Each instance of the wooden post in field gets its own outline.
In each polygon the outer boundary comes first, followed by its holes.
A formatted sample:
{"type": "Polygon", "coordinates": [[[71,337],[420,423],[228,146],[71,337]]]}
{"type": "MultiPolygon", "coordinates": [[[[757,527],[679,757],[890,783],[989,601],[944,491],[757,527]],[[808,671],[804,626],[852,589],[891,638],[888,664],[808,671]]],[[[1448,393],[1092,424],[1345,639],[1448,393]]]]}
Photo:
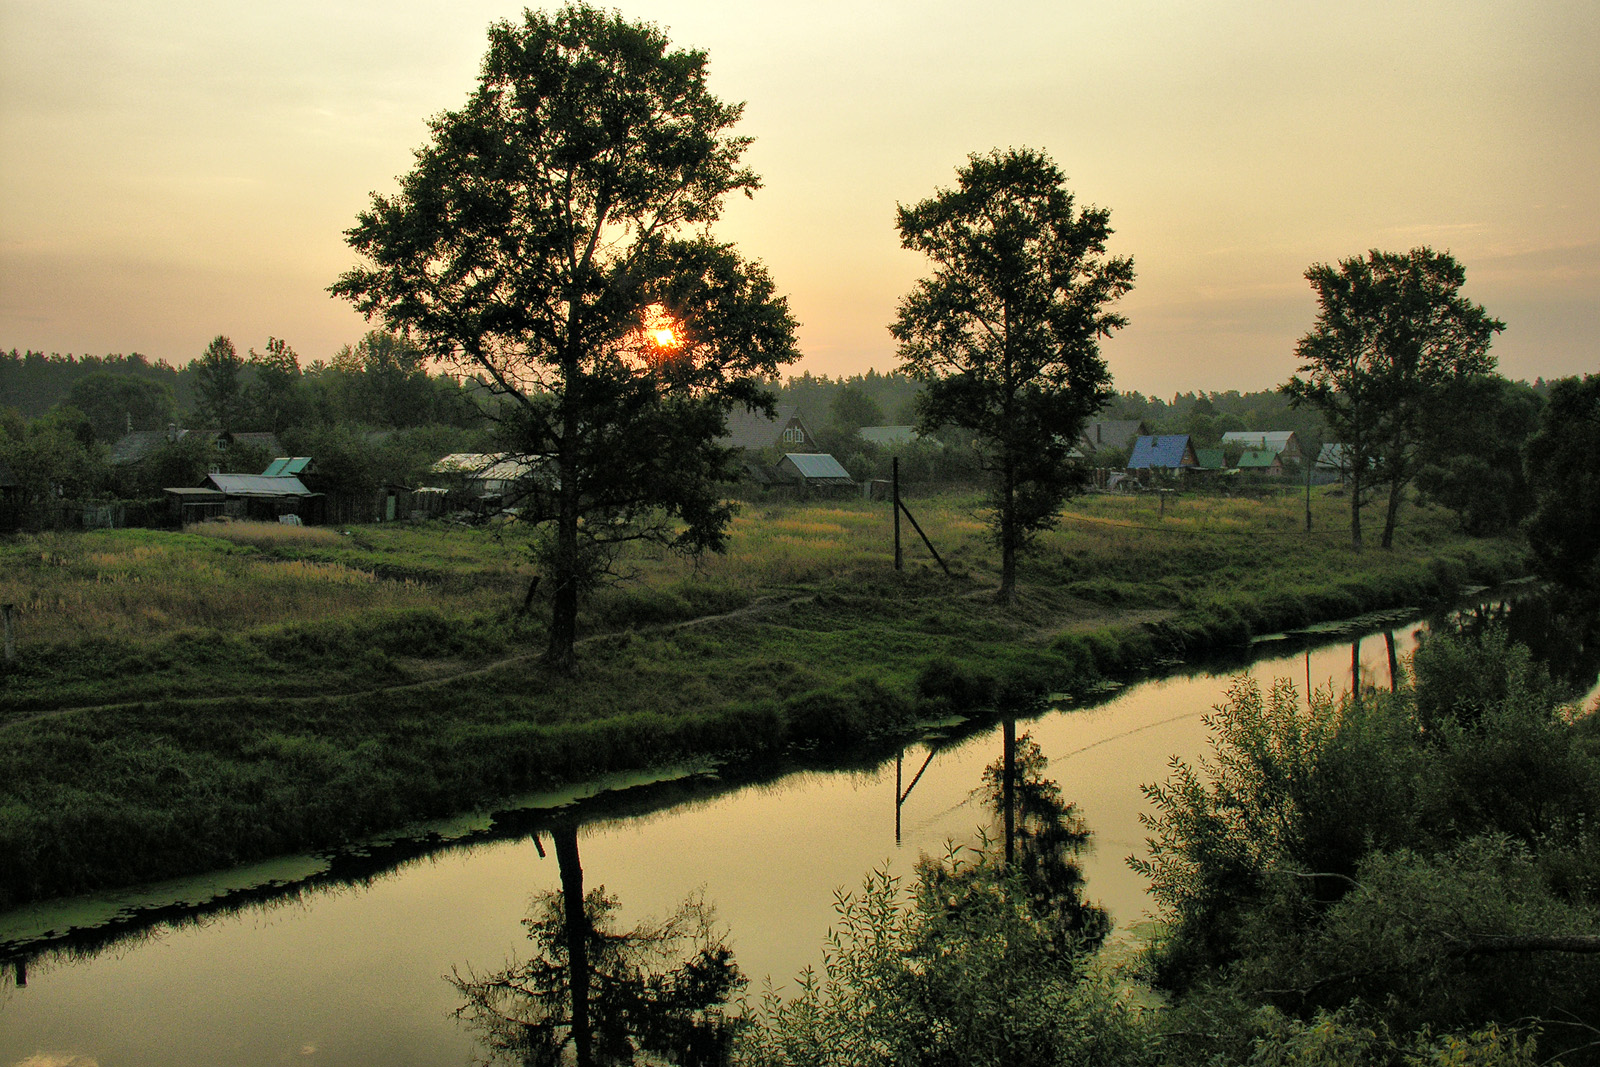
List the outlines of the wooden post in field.
{"type": "Polygon", "coordinates": [[[1158,521],[1164,521],[1165,507],[1166,498],[1167,494],[1166,490],[1158,489],[1159,509],[1158,521]]]}
{"type": "Polygon", "coordinates": [[[14,662],[16,657],[13,624],[13,617],[14,605],[8,603],[0,606],[0,613],[3,613],[4,621],[4,656],[7,663],[14,662]]]}
{"type": "Polygon", "coordinates": [[[892,461],[892,507],[894,515],[894,566],[896,571],[902,570],[903,566],[901,541],[899,475],[899,460],[896,456],[892,461]]]}

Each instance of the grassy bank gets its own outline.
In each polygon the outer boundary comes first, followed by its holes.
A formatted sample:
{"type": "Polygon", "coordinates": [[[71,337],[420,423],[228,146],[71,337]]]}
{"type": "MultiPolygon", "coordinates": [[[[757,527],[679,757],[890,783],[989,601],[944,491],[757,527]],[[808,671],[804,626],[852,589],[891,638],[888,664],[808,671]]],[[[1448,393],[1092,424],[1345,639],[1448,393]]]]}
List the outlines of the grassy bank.
{"type": "Polygon", "coordinates": [[[1304,533],[1302,499],[1170,501],[1163,518],[1154,499],[1099,497],[1077,501],[1024,565],[1017,605],[996,607],[994,562],[971,496],[912,502],[954,575],[947,579],[909,539],[907,572],[894,573],[887,506],[858,502],[747,507],[737,520],[729,555],[694,563],[658,554],[631,559],[638,581],[598,593],[586,607],[579,673],[569,680],[544,676],[531,653],[543,645],[542,622],[517,615],[529,576],[514,532],[402,526],[344,531],[230,526],[171,535],[137,530],[19,539],[0,545],[0,602],[19,603],[19,658],[0,680],[0,905],[217,867],[330,844],[596,773],[661,764],[695,754],[758,758],[798,746],[839,747],[908,729],[918,719],[1050,692],[1078,692],[1105,676],[1289,626],[1414,602],[1522,573],[1522,550],[1510,542],[1464,540],[1442,512],[1410,511],[1394,552],[1351,553],[1345,545],[1343,499],[1318,497],[1312,534],[1304,533]]]}

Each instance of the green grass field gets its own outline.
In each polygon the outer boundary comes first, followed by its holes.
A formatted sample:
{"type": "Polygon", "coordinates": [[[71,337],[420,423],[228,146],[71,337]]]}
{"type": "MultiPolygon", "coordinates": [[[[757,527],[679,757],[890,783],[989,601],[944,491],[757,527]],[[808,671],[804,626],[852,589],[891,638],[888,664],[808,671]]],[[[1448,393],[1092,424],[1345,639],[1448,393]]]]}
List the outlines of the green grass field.
{"type": "Polygon", "coordinates": [[[1092,496],[1075,501],[1023,562],[1016,604],[996,606],[997,568],[975,494],[911,500],[913,510],[953,572],[947,578],[905,526],[906,571],[895,573],[889,506],[861,501],[746,505],[735,521],[729,553],[695,561],[655,552],[626,560],[636,578],[596,593],[584,608],[576,676],[549,677],[536,661],[545,639],[540,613],[518,614],[530,576],[520,530],[398,525],[345,530],[226,524],[169,533],[137,530],[22,537],[0,543],[0,603],[16,604],[17,659],[0,677],[0,906],[323,847],[589,775],[698,757],[759,758],[802,747],[839,748],[909,730],[918,719],[1086,689],[1102,677],[1289,626],[1415,602],[1524,572],[1526,555],[1516,542],[1461,538],[1447,512],[1410,509],[1393,552],[1350,552],[1344,499],[1320,494],[1307,535],[1302,497],[1169,499],[1163,518],[1153,497],[1092,496]]]}

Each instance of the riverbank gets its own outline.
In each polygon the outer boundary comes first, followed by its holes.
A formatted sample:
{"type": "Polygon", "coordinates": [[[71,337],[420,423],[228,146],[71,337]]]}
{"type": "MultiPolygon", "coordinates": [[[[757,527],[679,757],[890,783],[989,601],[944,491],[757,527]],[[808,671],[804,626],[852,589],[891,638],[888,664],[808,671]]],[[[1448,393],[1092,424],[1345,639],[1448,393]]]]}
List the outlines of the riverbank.
{"type": "Polygon", "coordinates": [[[1445,512],[1410,511],[1394,552],[1351,553],[1344,543],[1342,499],[1318,497],[1308,536],[1300,497],[1251,501],[1187,498],[1159,513],[1154,499],[1098,497],[1077,501],[1024,565],[1016,606],[993,604],[994,573],[973,498],[954,496],[912,503],[954,576],[921,562],[894,573],[886,506],[863,503],[751,506],[737,520],[731,554],[694,565],[665,556],[634,559],[640,581],[596,595],[585,614],[579,672],[571,679],[545,676],[528,650],[543,646],[540,622],[517,614],[527,580],[511,533],[406,527],[329,531],[119,532],[8,542],[5,596],[28,606],[21,625],[51,639],[26,642],[0,688],[0,906],[223,867],[314,849],[589,777],[703,757],[752,761],[798,747],[837,747],[907,731],[920,719],[1089,688],[1106,678],[1291,626],[1432,599],[1522,574],[1526,559],[1517,543],[1460,538],[1445,512]]]}

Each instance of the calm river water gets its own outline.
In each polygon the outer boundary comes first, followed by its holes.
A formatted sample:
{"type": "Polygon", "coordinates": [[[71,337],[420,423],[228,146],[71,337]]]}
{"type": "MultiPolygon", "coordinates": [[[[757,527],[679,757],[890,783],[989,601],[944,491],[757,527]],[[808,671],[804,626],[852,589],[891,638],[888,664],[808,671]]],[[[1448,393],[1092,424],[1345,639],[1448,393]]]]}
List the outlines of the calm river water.
{"type": "MultiPolygon", "coordinates": [[[[46,950],[27,963],[21,984],[13,966],[0,975],[0,1067],[179,1067],[205,1065],[467,1064],[476,1050],[472,1035],[451,1016],[460,996],[443,978],[454,967],[493,970],[528,950],[519,922],[532,895],[560,887],[554,854],[525,837],[440,850],[358,884],[333,885],[149,930],[91,953],[46,950]]],[[[896,757],[867,770],[792,773],[765,784],[731,788],[702,784],[701,796],[652,813],[590,822],[579,833],[585,881],[621,898],[623,922],[664,914],[696,890],[712,901],[755,994],[766,977],[791,989],[798,970],[818,961],[836,889],[854,889],[875,866],[907,876],[920,852],[941,853],[947,841],[967,842],[986,817],[975,794],[983,768],[1001,753],[998,723],[958,741],[907,746],[900,761],[903,786],[927,765],[900,810],[900,840],[896,842],[896,757]]],[[[1192,762],[1208,751],[1203,717],[1239,672],[1347,690],[1352,672],[1352,638],[1307,649],[1288,644],[1261,646],[1267,657],[1244,667],[1144,681],[1093,707],[1055,710],[1016,726],[1036,739],[1050,761],[1049,770],[1095,833],[1095,850],[1085,862],[1089,895],[1109,908],[1123,931],[1149,908],[1144,883],[1124,861],[1144,849],[1142,784],[1164,780],[1173,755],[1192,762]]],[[[1387,645],[1381,630],[1358,639],[1363,685],[1388,687],[1387,645]]],[[[1421,622],[1388,630],[1402,656],[1415,646],[1421,622]]]]}

